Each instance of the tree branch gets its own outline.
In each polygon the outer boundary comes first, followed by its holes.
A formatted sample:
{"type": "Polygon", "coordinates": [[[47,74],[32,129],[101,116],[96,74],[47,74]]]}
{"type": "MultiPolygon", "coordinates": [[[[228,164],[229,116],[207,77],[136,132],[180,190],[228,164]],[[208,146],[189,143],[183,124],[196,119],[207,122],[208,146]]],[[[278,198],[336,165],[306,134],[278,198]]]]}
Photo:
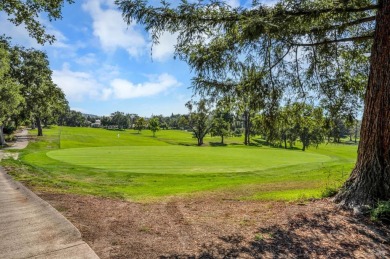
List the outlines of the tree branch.
{"type": "Polygon", "coordinates": [[[367,6],[355,8],[351,7],[341,8],[328,8],[315,10],[307,10],[301,9],[303,10],[289,11],[281,11],[277,13],[276,12],[276,16],[286,16],[284,15],[294,16],[316,15],[332,12],[341,13],[361,12],[378,9],[381,6],[377,5],[369,5],[367,6]]]}
{"type": "Polygon", "coordinates": [[[287,53],[288,55],[291,49],[291,46],[288,46],[287,50],[284,55],[283,55],[279,58],[277,62],[275,62],[272,66],[271,65],[269,69],[271,70],[281,62],[287,55],[287,53]]]}
{"type": "Polygon", "coordinates": [[[225,81],[225,82],[214,80],[209,80],[198,78],[194,78],[196,79],[193,79],[194,84],[198,86],[209,87],[215,87],[221,89],[225,89],[234,88],[238,86],[238,84],[232,81],[225,81]]]}
{"type": "Polygon", "coordinates": [[[371,35],[367,35],[355,37],[346,38],[331,40],[327,40],[319,42],[309,43],[296,43],[292,42],[291,44],[294,46],[305,47],[312,46],[316,46],[334,43],[346,42],[361,41],[371,39],[373,38],[373,34],[369,34],[371,35]]]}
{"type": "Polygon", "coordinates": [[[337,25],[330,26],[328,27],[321,27],[313,28],[309,31],[314,33],[319,32],[331,30],[336,30],[343,29],[350,26],[362,24],[363,23],[375,21],[376,17],[374,16],[370,16],[368,17],[367,17],[359,19],[349,22],[337,25]]]}
{"type": "Polygon", "coordinates": [[[176,24],[191,22],[194,23],[208,23],[212,24],[225,23],[233,23],[239,21],[249,20],[248,19],[270,16],[274,18],[284,18],[287,16],[315,16],[321,14],[334,12],[337,13],[348,13],[369,11],[378,9],[380,5],[370,5],[362,7],[347,7],[316,9],[302,9],[287,11],[289,10],[277,10],[273,13],[273,8],[262,6],[249,10],[242,10],[238,9],[230,10],[225,7],[219,6],[219,12],[215,12],[215,3],[210,5],[194,4],[183,4],[176,8],[171,8],[167,5],[159,7],[148,6],[144,0],[116,0],[115,2],[122,11],[124,17],[128,24],[134,19],[149,26],[154,26],[151,21],[163,20],[163,23],[172,22],[176,24]]]}

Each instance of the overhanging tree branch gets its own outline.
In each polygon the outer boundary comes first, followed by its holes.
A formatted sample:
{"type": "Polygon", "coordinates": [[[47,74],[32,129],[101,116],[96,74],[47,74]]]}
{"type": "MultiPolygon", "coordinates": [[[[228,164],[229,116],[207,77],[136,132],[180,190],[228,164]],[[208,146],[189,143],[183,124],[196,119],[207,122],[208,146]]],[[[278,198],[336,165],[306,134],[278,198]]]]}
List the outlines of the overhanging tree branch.
{"type": "Polygon", "coordinates": [[[321,27],[313,28],[309,31],[313,33],[328,31],[329,30],[339,30],[344,29],[351,26],[358,25],[364,23],[375,21],[375,16],[370,16],[368,17],[367,17],[359,19],[349,22],[337,25],[330,26],[326,27],[321,27]]]}
{"type": "Polygon", "coordinates": [[[274,12],[272,8],[262,5],[250,10],[230,9],[223,5],[223,3],[201,4],[197,3],[190,4],[188,3],[182,4],[175,8],[170,8],[170,5],[166,4],[161,7],[155,7],[146,4],[146,1],[140,0],[116,0],[115,2],[123,12],[123,17],[129,25],[134,19],[150,27],[154,21],[160,21],[160,26],[171,23],[177,25],[190,22],[193,24],[199,24],[203,23],[216,24],[231,23],[233,22],[249,20],[255,17],[268,17],[274,19],[281,19],[291,16],[316,16],[320,14],[331,13],[354,13],[379,9],[379,5],[371,5],[360,7],[346,7],[315,9],[307,9],[287,10],[279,9],[274,12]]]}
{"type": "Polygon", "coordinates": [[[290,11],[280,11],[275,14],[277,16],[305,16],[316,15],[333,12],[334,13],[346,13],[361,12],[373,10],[376,10],[381,6],[377,5],[368,5],[368,6],[353,8],[354,7],[334,8],[315,9],[311,10],[303,10],[305,9],[290,11]]]}
{"type": "Polygon", "coordinates": [[[369,34],[371,35],[366,35],[354,37],[344,38],[332,40],[327,40],[319,42],[309,43],[301,43],[291,42],[291,45],[301,47],[306,47],[323,45],[335,43],[345,42],[349,42],[362,41],[370,39],[373,39],[373,34],[369,34]]]}

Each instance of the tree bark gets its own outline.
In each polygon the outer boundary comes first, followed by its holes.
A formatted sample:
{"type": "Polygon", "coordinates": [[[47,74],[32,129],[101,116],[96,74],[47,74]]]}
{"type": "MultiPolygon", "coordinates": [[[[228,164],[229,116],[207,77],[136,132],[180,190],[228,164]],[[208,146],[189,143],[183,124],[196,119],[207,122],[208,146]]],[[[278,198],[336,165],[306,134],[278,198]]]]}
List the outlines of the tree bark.
{"type": "Polygon", "coordinates": [[[302,144],[303,148],[302,146],[302,151],[305,151],[309,143],[308,136],[308,128],[304,127],[303,131],[301,135],[301,140],[302,144]]]}
{"type": "Polygon", "coordinates": [[[244,114],[244,129],[245,127],[244,132],[245,136],[244,143],[245,145],[249,145],[250,143],[250,113],[249,111],[245,111],[244,114]]]}
{"type": "Polygon", "coordinates": [[[36,124],[38,131],[38,136],[43,136],[43,132],[40,118],[38,116],[36,119],[36,124]]]}
{"type": "Polygon", "coordinates": [[[0,145],[2,146],[6,145],[5,139],[3,131],[4,126],[2,123],[0,126],[0,145]]]}
{"type": "Polygon", "coordinates": [[[357,139],[358,129],[358,122],[356,119],[355,132],[354,139],[355,145],[357,143],[357,139]]]}
{"type": "Polygon", "coordinates": [[[376,25],[371,57],[370,70],[368,85],[365,97],[365,105],[360,135],[360,139],[357,162],[349,178],[335,198],[335,202],[346,208],[352,208],[357,211],[361,211],[366,207],[375,205],[378,200],[390,200],[390,25],[390,0],[382,0],[376,16],[376,25]]]}

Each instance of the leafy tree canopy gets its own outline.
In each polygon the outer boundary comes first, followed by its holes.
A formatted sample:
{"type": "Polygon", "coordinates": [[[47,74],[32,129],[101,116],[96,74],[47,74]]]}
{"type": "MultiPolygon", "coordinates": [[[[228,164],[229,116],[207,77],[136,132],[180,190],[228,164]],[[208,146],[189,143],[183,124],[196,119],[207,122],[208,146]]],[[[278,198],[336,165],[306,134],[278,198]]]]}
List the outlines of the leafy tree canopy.
{"type": "Polygon", "coordinates": [[[251,8],[232,8],[223,1],[216,0],[191,2],[183,1],[174,6],[167,1],[162,1],[159,7],[154,6],[143,0],[117,0],[116,2],[122,10],[125,21],[129,23],[135,20],[145,25],[152,34],[156,44],[162,31],[179,32],[176,48],[176,55],[189,63],[196,73],[194,84],[195,90],[209,94],[236,90],[242,81],[257,81],[257,85],[265,87],[277,86],[281,91],[286,87],[292,87],[304,97],[309,93],[315,92],[329,99],[338,88],[341,93],[363,96],[368,73],[368,61],[375,23],[375,14],[380,5],[374,1],[364,0],[345,1],[287,0],[279,1],[274,7],[266,6],[255,0],[251,8]],[[246,80],[249,68],[252,80],[246,80]]]}
{"type": "Polygon", "coordinates": [[[21,0],[2,0],[0,3],[0,10],[6,13],[9,18],[7,19],[17,26],[24,25],[28,32],[31,37],[36,39],[38,43],[43,44],[46,42],[53,43],[55,39],[54,35],[47,34],[45,27],[39,19],[40,14],[46,14],[50,21],[62,18],[61,14],[61,10],[65,2],[72,3],[75,1],[73,0],[44,0],[46,1],[38,0],[29,0],[25,1],[21,0]]]}

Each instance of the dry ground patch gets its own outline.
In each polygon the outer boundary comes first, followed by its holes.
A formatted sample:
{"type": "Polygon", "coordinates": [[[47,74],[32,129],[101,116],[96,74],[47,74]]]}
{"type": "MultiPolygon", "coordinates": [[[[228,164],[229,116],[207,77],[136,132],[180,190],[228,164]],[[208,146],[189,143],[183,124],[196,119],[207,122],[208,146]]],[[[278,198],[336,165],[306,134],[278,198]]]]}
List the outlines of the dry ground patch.
{"type": "Polygon", "coordinates": [[[101,258],[390,258],[390,231],[389,227],[354,216],[348,212],[336,208],[334,204],[327,200],[302,203],[270,202],[260,201],[243,201],[224,199],[220,197],[199,197],[190,199],[174,198],[164,202],[148,203],[135,203],[122,200],[65,194],[40,193],[41,197],[48,201],[68,218],[82,232],[83,238],[101,258]]]}

